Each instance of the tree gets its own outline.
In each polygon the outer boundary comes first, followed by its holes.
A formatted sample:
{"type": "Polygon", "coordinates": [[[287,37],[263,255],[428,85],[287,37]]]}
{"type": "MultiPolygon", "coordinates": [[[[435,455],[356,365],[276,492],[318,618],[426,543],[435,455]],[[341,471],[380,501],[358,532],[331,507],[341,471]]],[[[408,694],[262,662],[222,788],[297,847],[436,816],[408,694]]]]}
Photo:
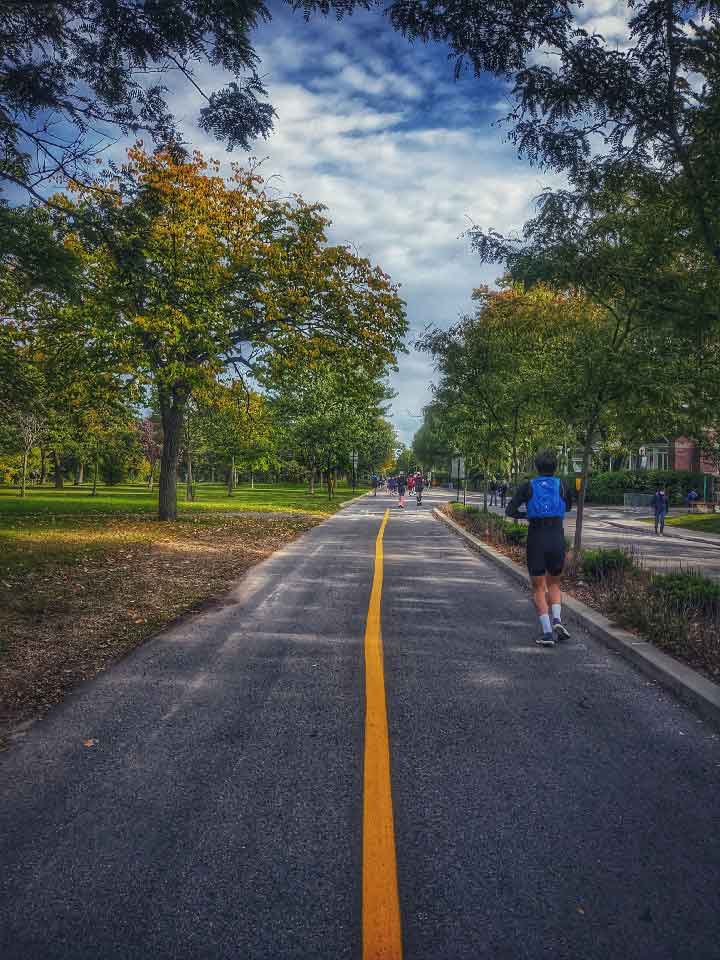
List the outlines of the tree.
{"type": "Polygon", "coordinates": [[[484,262],[503,262],[514,279],[528,285],[541,281],[559,286],[581,288],[598,302],[631,317],[642,314],[682,336],[690,330],[711,329],[720,320],[720,272],[693,240],[691,228],[675,193],[659,182],[657,172],[648,172],[631,177],[606,174],[584,192],[563,190],[547,191],[538,199],[538,214],[523,227],[522,236],[504,237],[494,231],[473,227],[468,234],[484,262]]]}
{"type": "Polygon", "coordinates": [[[249,390],[243,382],[236,380],[229,383],[219,383],[214,390],[205,397],[199,412],[203,433],[209,448],[227,464],[227,478],[228,496],[233,496],[238,468],[248,470],[251,474],[251,483],[254,487],[254,472],[269,466],[272,449],[274,428],[270,408],[265,397],[255,391],[249,390]]]}
{"type": "Polygon", "coordinates": [[[464,419],[480,442],[473,452],[482,459],[482,443],[500,442],[511,455],[515,478],[538,446],[579,446],[582,451],[582,477],[576,522],[575,547],[581,546],[585,489],[593,452],[604,435],[671,432],[692,390],[692,381],[683,371],[689,369],[687,351],[659,327],[639,321],[631,323],[576,291],[560,291],[537,283],[530,291],[516,284],[496,293],[480,291],[478,312],[448,332],[430,332],[424,345],[434,353],[442,378],[437,392],[442,401],[453,396],[452,410],[465,403],[464,419]],[[473,406],[480,416],[473,419],[473,406]]]}
{"type": "Polygon", "coordinates": [[[76,290],[78,262],[72,252],[64,246],[56,224],[46,211],[26,208],[9,208],[0,202],[0,412],[22,409],[35,405],[42,390],[42,379],[32,353],[32,345],[36,338],[39,318],[71,301],[76,290]]]}
{"type": "Polygon", "coordinates": [[[336,351],[330,359],[316,360],[307,367],[290,367],[279,360],[265,372],[277,423],[281,425],[284,444],[308,470],[310,489],[314,493],[315,477],[319,471],[325,473],[328,486],[328,496],[332,498],[336,471],[350,468],[352,451],[356,450],[363,465],[373,469],[388,457],[395,432],[384,424],[384,404],[392,395],[380,375],[375,375],[355,363],[353,355],[336,351]]]}
{"type": "MultiPolygon", "coordinates": [[[[444,430],[447,443],[488,471],[493,462],[497,468],[506,464],[513,479],[517,480],[522,464],[542,436],[560,431],[551,413],[538,402],[537,371],[532,369],[534,360],[540,361],[537,324],[532,314],[517,310],[516,291],[510,288],[495,293],[483,286],[474,291],[473,298],[477,305],[475,314],[464,318],[448,330],[430,330],[418,343],[418,348],[433,355],[442,378],[435,397],[441,402],[445,417],[455,425],[454,433],[444,430]]],[[[539,294],[535,301],[536,313],[543,308],[539,294]]]]}
{"type": "Polygon", "coordinates": [[[17,412],[13,417],[15,429],[22,442],[23,452],[23,459],[21,489],[21,497],[26,497],[26,487],[28,460],[31,450],[38,445],[44,437],[47,427],[45,420],[38,412],[31,410],[23,410],[17,412]]]}
{"type": "Polygon", "coordinates": [[[280,201],[269,197],[257,172],[237,169],[228,183],[198,153],[188,162],[165,151],[149,156],[139,147],[131,150],[124,174],[99,192],[80,187],[81,207],[96,219],[91,241],[77,239],[92,286],[87,298],[87,336],[117,352],[117,362],[144,377],[156,391],[164,430],[159,489],[159,518],[172,520],[176,514],[176,475],[186,404],[193,391],[210,387],[228,366],[251,369],[267,357],[281,352],[293,364],[341,347],[354,352],[369,369],[393,363],[405,329],[404,307],[387,275],[344,247],[326,246],[326,221],[319,206],[305,204],[299,197],[280,201]]]}
{"type": "Polygon", "coordinates": [[[259,62],[249,38],[258,23],[271,18],[262,0],[164,0],[160,3],[140,3],[132,0],[53,0],[40,4],[32,0],[8,0],[2,15],[3,58],[0,64],[0,182],[21,184],[36,197],[42,185],[54,176],[81,177],[106,142],[97,131],[114,127],[124,134],[146,131],[162,142],[176,138],[175,120],[170,114],[163,82],[147,83],[148,76],[178,75],[202,94],[205,101],[198,122],[202,130],[233,148],[236,144],[246,149],[254,138],[267,135],[272,126],[273,108],[261,99],[266,93],[256,71],[259,62]],[[198,84],[196,67],[205,63],[234,77],[225,88],[205,93],[198,84]]]}
{"type": "MultiPolygon", "coordinates": [[[[577,5],[569,0],[397,0],[388,7],[390,21],[412,41],[447,43],[458,77],[467,66],[478,76],[489,72],[511,83],[510,138],[521,154],[540,166],[567,172],[571,183],[584,197],[594,193],[594,181],[609,171],[622,177],[653,172],[661,189],[672,181],[695,242],[716,267],[720,267],[720,183],[716,175],[720,130],[720,38],[716,8],[681,0],[638,0],[632,5],[623,44],[583,29],[576,19],[577,5]]],[[[336,5],[324,0],[298,0],[308,16],[314,11],[348,13],[358,4],[348,0],[336,5]]]]}
{"type": "Polygon", "coordinates": [[[143,418],[137,422],[137,427],[139,442],[146,460],[150,467],[148,479],[148,488],[151,492],[153,486],[156,466],[161,456],[162,448],[162,436],[159,418],[153,416],[143,418]]]}

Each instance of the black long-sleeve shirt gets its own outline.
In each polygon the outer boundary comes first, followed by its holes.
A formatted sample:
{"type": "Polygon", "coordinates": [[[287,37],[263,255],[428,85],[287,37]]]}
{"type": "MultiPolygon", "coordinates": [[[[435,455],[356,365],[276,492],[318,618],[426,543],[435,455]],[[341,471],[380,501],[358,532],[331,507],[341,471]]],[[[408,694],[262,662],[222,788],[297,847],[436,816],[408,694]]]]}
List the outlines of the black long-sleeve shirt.
{"type": "MultiPolygon", "coordinates": [[[[519,519],[528,519],[526,512],[521,512],[519,508],[524,504],[528,503],[532,496],[532,486],[530,481],[527,481],[518,487],[506,508],[506,515],[512,518],[519,519]]],[[[560,493],[565,502],[567,511],[572,510],[572,495],[562,479],[560,481],[560,493]]]]}

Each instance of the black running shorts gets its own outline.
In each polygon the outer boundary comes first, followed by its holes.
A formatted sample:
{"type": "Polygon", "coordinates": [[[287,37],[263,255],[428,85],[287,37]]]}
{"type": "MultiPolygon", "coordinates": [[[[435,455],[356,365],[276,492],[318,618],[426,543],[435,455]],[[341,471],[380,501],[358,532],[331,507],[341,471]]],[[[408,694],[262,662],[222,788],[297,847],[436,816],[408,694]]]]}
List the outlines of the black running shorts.
{"type": "Polygon", "coordinates": [[[531,576],[541,576],[547,573],[553,576],[558,576],[562,572],[565,559],[565,544],[564,529],[562,523],[550,526],[535,526],[531,523],[528,531],[527,546],[527,562],[528,570],[531,576]]]}

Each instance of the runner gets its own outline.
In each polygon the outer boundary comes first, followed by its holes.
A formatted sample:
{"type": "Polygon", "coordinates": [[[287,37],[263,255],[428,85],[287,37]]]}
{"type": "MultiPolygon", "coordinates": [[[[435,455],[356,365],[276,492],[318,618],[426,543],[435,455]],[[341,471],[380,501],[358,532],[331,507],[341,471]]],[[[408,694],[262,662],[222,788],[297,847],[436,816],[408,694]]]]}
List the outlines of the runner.
{"type": "Polygon", "coordinates": [[[514,519],[527,519],[529,523],[527,542],[527,564],[531,579],[533,599],[539,617],[542,634],[535,642],[543,646],[554,646],[556,640],[568,640],[571,636],[561,621],[561,598],[560,581],[565,560],[564,515],[572,506],[571,496],[562,480],[554,476],[557,465],[556,455],[549,450],[539,452],[534,462],[539,476],[520,485],[507,507],[506,514],[514,519]],[[526,512],[520,512],[519,506],[527,504],[526,512]]]}
{"type": "Polygon", "coordinates": [[[397,486],[397,481],[395,477],[389,477],[387,483],[388,491],[391,496],[394,496],[397,486]]]}
{"type": "Polygon", "coordinates": [[[404,509],[405,505],[404,501],[406,490],[406,480],[403,473],[400,473],[397,478],[397,488],[399,499],[399,507],[404,509]]]}
{"type": "Polygon", "coordinates": [[[371,479],[371,484],[373,491],[373,495],[377,497],[377,492],[379,484],[379,479],[377,475],[373,472],[371,479]]]}
{"type": "Polygon", "coordinates": [[[417,504],[419,507],[422,503],[422,495],[425,483],[422,474],[418,473],[415,478],[414,488],[416,495],[417,500],[417,504]]]}
{"type": "Polygon", "coordinates": [[[414,491],[415,479],[415,474],[409,474],[407,479],[407,483],[408,491],[409,495],[412,495],[414,491]]]}

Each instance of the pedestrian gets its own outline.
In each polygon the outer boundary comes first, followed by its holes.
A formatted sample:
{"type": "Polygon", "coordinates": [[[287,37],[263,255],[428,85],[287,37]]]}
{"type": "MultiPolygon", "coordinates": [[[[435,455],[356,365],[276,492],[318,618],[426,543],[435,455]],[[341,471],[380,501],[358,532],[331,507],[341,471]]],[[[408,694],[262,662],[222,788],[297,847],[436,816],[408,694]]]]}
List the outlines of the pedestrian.
{"type": "Polygon", "coordinates": [[[491,480],[489,485],[490,499],[490,505],[497,505],[497,484],[495,480],[491,480]]]}
{"type": "Polygon", "coordinates": [[[652,500],[652,504],[654,512],[654,522],[655,534],[664,535],[665,520],[669,507],[668,498],[663,486],[659,484],[652,500]]]}
{"type": "Polygon", "coordinates": [[[527,519],[529,524],[527,540],[527,565],[531,580],[533,599],[540,622],[541,634],[536,641],[539,645],[551,647],[558,640],[568,640],[571,636],[561,620],[561,591],[560,584],[565,558],[564,516],[572,505],[571,495],[564,482],[554,475],[557,468],[557,458],[552,450],[539,451],[535,461],[538,476],[520,485],[506,508],[507,516],[517,519],[527,519]],[[524,503],[527,509],[523,513],[519,509],[524,503]]]}
{"type": "Polygon", "coordinates": [[[499,486],[499,490],[501,501],[501,506],[504,510],[506,506],[506,501],[508,489],[508,485],[505,480],[501,480],[499,486]]]}
{"type": "Polygon", "coordinates": [[[399,507],[404,509],[405,505],[404,501],[405,497],[406,489],[406,480],[403,473],[400,473],[397,478],[397,488],[399,500],[399,507]]]}
{"type": "Polygon", "coordinates": [[[415,474],[410,474],[407,479],[407,483],[408,491],[409,495],[412,495],[414,491],[415,479],[415,474]]]}
{"type": "Polygon", "coordinates": [[[373,495],[377,497],[377,491],[379,483],[379,479],[377,475],[373,472],[371,479],[371,484],[373,491],[373,495]]]}
{"type": "Polygon", "coordinates": [[[395,477],[388,477],[388,490],[390,495],[394,497],[397,482],[395,477]]]}
{"type": "Polygon", "coordinates": [[[422,503],[422,495],[425,484],[422,474],[418,473],[415,478],[414,488],[416,495],[417,500],[417,504],[419,507],[422,503]]]}
{"type": "Polygon", "coordinates": [[[697,502],[699,498],[699,495],[695,487],[688,492],[686,500],[689,513],[690,512],[695,512],[697,502]]]}

